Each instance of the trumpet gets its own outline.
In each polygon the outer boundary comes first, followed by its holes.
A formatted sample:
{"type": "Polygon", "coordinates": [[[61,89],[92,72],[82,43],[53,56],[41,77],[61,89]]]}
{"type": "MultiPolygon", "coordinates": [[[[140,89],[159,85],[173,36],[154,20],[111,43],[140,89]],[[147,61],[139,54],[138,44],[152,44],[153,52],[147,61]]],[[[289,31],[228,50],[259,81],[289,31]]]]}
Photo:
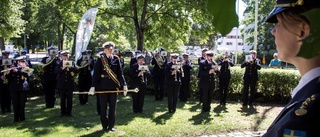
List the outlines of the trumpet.
{"type": "Polygon", "coordinates": [[[178,72],[180,68],[181,70],[182,65],[181,67],[181,63],[173,63],[172,67],[173,71],[175,71],[174,75],[175,73],[175,81],[177,81],[177,70],[178,72]]]}
{"type": "MultiPolygon", "coordinates": [[[[138,71],[139,69],[142,74],[141,75],[141,80],[144,84],[145,82],[144,73],[148,71],[148,66],[146,65],[139,65],[138,71]]],[[[143,64],[144,64],[144,63],[143,62],[143,64]]]]}
{"type": "Polygon", "coordinates": [[[159,53],[157,53],[154,58],[155,58],[156,62],[160,69],[162,69],[162,66],[164,62],[164,60],[162,56],[159,56],[159,53]]]}

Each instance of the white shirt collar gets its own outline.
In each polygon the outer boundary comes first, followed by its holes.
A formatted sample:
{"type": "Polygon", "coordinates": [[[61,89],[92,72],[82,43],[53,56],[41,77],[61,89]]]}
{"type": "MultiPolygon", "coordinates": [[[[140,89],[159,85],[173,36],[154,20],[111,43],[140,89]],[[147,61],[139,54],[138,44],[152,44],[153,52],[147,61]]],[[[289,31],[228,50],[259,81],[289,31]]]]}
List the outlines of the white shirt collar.
{"type": "Polygon", "coordinates": [[[314,79],[320,76],[320,67],[317,67],[309,71],[301,78],[297,87],[295,87],[295,88],[292,92],[292,98],[297,94],[299,90],[300,90],[308,83],[314,79]]]}

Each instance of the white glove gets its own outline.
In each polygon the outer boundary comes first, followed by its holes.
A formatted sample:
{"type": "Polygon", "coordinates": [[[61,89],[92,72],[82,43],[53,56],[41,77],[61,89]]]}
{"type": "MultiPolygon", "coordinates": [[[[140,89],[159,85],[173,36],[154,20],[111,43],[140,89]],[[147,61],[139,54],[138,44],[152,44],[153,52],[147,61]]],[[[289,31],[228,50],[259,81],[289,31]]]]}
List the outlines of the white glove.
{"type": "Polygon", "coordinates": [[[88,95],[94,95],[95,93],[94,94],[95,90],[95,87],[91,87],[89,91],[88,95]]]}
{"type": "Polygon", "coordinates": [[[124,92],[124,96],[128,95],[127,94],[128,89],[127,86],[124,86],[123,88],[124,92]]]}

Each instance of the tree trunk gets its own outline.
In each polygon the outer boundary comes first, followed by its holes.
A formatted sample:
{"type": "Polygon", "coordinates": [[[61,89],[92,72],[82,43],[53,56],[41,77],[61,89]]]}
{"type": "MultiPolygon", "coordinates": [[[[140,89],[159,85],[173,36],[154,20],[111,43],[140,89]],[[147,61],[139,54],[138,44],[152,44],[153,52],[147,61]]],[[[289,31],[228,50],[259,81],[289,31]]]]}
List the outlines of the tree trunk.
{"type": "Polygon", "coordinates": [[[5,50],[4,39],[3,37],[0,37],[0,44],[1,50],[5,50]]]}

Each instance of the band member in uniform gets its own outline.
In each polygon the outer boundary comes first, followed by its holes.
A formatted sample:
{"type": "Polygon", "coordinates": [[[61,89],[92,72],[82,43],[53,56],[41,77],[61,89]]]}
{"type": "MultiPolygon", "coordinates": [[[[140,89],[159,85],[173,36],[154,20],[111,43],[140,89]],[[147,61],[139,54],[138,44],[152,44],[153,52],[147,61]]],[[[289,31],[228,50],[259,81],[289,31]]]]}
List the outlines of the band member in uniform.
{"type": "Polygon", "coordinates": [[[319,46],[317,38],[319,38],[319,31],[317,23],[313,24],[312,20],[319,21],[318,14],[319,16],[320,0],[277,0],[275,8],[269,15],[265,21],[271,23],[276,23],[272,31],[272,35],[275,36],[275,42],[280,60],[284,61],[295,65],[301,76],[299,83],[292,93],[292,98],[275,120],[263,136],[264,137],[278,137],[289,136],[312,137],[319,137],[320,135],[319,129],[320,119],[320,77],[320,55],[313,49],[319,49],[319,46]],[[303,51],[309,53],[315,53],[307,58],[297,56],[298,52],[302,50],[303,47],[312,47],[303,51]],[[306,17],[308,12],[311,12],[313,16],[306,17]]]}
{"type": "Polygon", "coordinates": [[[141,54],[141,52],[142,51],[139,50],[135,51],[134,57],[131,58],[130,63],[130,68],[136,65],[137,65],[137,55],[141,54]]]}
{"type": "Polygon", "coordinates": [[[199,86],[203,93],[202,96],[202,112],[209,112],[211,108],[211,102],[213,97],[213,93],[215,89],[215,75],[220,72],[218,72],[217,67],[218,64],[213,60],[214,56],[214,53],[211,51],[207,51],[206,53],[206,57],[207,59],[200,62],[199,71],[200,71],[199,75],[200,74],[199,86]]]}
{"type": "MultiPolygon", "coordinates": [[[[77,64],[77,68],[79,73],[78,78],[79,88],[79,92],[82,92],[89,91],[89,90],[92,85],[87,83],[92,83],[92,79],[91,72],[93,70],[94,62],[93,58],[89,52],[87,51],[89,50],[86,50],[81,53],[83,55],[78,59],[77,64]]],[[[80,104],[83,105],[87,104],[88,100],[88,95],[86,94],[80,94],[79,97],[80,104]]]]}
{"type": "Polygon", "coordinates": [[[23,56],[21,56],[16,58],[17,64],[10,68],[12,70],[5,71],[7,80],[8,78],[9,83],[9,87],[11,94],[12,101],[14,113],[14,122],[25,121],[25,103],[27,99],[27,91],[29,90],[28,77],[29,77],[28,74],[30,74],[32,72],[28,66],[27,65],[25,61],[26,58],[23,56]]]}
{"type": "MultiPolygon", "coordinates": [[[[89,94],[94,94],[94,91],[114,91],[120,89],[123,85],[123,90],[128,90],[123,73],[123,72],[119,57],[113,55],[113,50],[115,46],[116,45],[112,42],[107,42],[102,45],[103,49],[104,47],[104,52],[100,55],[94,66],[94,72],[93,77],[92,86],[90,89],[89,94]]],[[[114,127],[115,121],[115,114],[117,99],[117,93],[107,93],[103,94],[99,94],[100,108],[101,113],[100,114],[100,118],[103,130],[104,131],[117,131],[114,127]],[[109,105],[109,110],[107,116],[107,105],[109,105]]]]}
{"type": "Polygon", "coordinates": [[[31,63],[29,55],[27,55],[27,51],[25,50],[21,50],[20,52],[20,56],[25,56],[26,60],[25,60],[28,67],[31,68],[33,67],[31,63]]]}
{"type": "Polygon", "coordinates": [[[154,55],[156,56],[152,59],[152,63],[150,64],[154,65],[154,67],[152,73],[154,81],[154,88],[155,100],[157,101],[161,101],[163,100],[164,92],[164,87],[165,77],[164,79],[165,71],[165,67],[167,63],[166,61],[166,57],[162,56],[161,57],[161,52],[166,50],[162,48],[161,48],[159,52],[154,55]]]}
{"type": "MultiPolygon", "coordinates": [[[[11,100],[10,93],[9,89],[8,80],[5,75],[5,73],[0,73],[0,78],[1,76],[0,83],[0,94],[1,106],[1,110],[2,114],[5,114],[7,112],[11,113],[11,100]]],[[[2,58],[0,62],[1,64],[0,70],[2,71],[7,69],[11,67],[12,64],[13,66],[13,62],[10,58],[10,60],[6,60],[8,59],[11,52],[7,50],[2,50],[2,58]]]]}
{"type": "Polygon", "coordinates": [[[177,68],[179,69],[173,67],[173,65],[178,65],[181,67],[181,64],[178,64],[178,58],[179,54],[175,53],[172,53],[171,56],[171,62],[168,63],[165,69],[165,73],[166,81],[165,79],[166,85],[166,90],[168,97],[168,107],[169,113],[175,113],[176,109],[177,102],[178,98],[178,94],[180,89],[181,81],[181,68],[177,68]]]}
{"type": "Polygon", "coordinates": [[[187,101],[187,100],[190,95],[189,96],[190,88],[190,72],[192,68],[192,64],[189,59],[189,55],[186,53],[184,53],[183,56],[183,60],[181,62],[182,67],[181,76],[182,76],[181,79],[181,85],[179,95],[180,101],[184,101],[183,102],[187,101]]]}
{"type": "Polygon", "coordinates": [[[246,60],[241,64],[241,68],[244,68],[245,66],[245,72],[243,77],[244,81],[243,98],[242,97],[243,104],[243,108],[247,108],[248,103],[251,109],[252,107],[253,109],[253,104],[252,104],[254,100],[254,96],[256,91],[256,84],[258,80],[258,70],[262,69],[259,63],[261,61],[257,58],[256,57],[256,51],[252,50],[251,49],[250,54],[252,55],[252,59],[254,60],[246,60]],[[249,88],[250,86],[250,97],[248,100],[248,96],[249,88]]]}
{"type": "Polygon", "coordinates": [[[75,88],[75,84],[74,77],[77,72],[77,70],[74,63],[72,61],[68,61],[69,55],[69,51],[65,50],[61,52],[61,56],[62,60],[59,64],[57,64],[55,69],[55,73],[57,76],[57,88],[60,94],[60,102],[61,112],[61,116],[68,116],[72,117],[72,107],[73,91],[75,88]]]}
{"type": "Polygon", "coordinates": [[[221,66],[220,69],[219,77],[219,81],[220,99],[220,105],[226,105],[226,100],[228,92],[229,85],[231,77],[230,68],[234,66],[234,64],[231,59],[226,52],[223,56],[224,57],[220,59],[218,65],[221,66]]]}
{"type": "MultiPolygon", "coordinates": [[[[200,67],[200,63],[207,59],[206,56],[206,52],[209,50],[207,48],[203,48],[202,51],[202,57],[199,57],[198,60],[198,64],[200,67]]],[[[200,102],[201,104],[202,102],[202,89],[199,87],[200,97],[199,96],[200,102]]],[[[198,78],[200,78],[200,70],[197,71],[199,71],[198,74],[198,78]]],[[[198,85],[200,85],[200,83],[198,83],[198,85]]],[[[198,81],[200,82],[200,80],[198,81]]]]}
{"type": "Polygon", "coordinates": [[[147,76],[148,78],[151,74],[149,70],[148,69],[147,65],[145,65],[145,59],[143,55],[141,54],[139,55],[137,55],[137,65],[131,67],[130,70],[130,74],[131,78],[130,79],[130,83],[132,88],[138,88],[139,90],[140,91],[136,93],[132,93],[133,112],[136,113],[143,113],[144,98],[146,93],[147,85],[147,76]],[[142,67],[147,67],[143,69],[142,68],[142,67]]]}
{"type": "Polygon", "coordinates": [[[44,92],[45,92],[45,98],[46,108],[51,108],[55,107],[55,99],[56,101],[55,94],[56,82],[57,82],[56,78],[56,74],[54,73],[56,65],[56,64],[60,62],[60,61],[61,60],[56,57],[57,51],[54,47],[48,47],[47,50],[47,54],[48,56],[43,58],[41,62],[40,62],[42,66],[43,74],[42,80],[44,92]]]}

